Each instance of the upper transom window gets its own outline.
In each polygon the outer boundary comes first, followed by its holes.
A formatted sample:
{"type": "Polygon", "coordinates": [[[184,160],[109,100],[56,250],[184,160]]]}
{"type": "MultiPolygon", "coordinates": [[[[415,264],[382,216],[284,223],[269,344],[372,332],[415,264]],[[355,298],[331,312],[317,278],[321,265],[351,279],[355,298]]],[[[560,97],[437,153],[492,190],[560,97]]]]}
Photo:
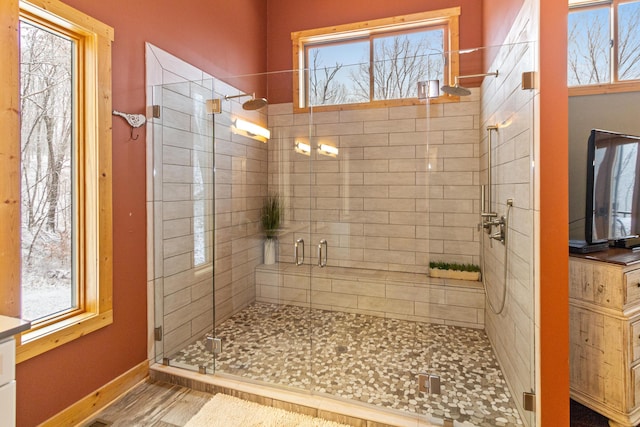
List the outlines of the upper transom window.
{"type": "Polygon", "coordinates": [[[628,90],[637,90],[640,79],[640,33],[637,29],[640,24],[640,0],[622,0],[588,1],[569,0],[570,8],[568,18],[568,86],[572,88],[572,93],[597,93],[628,90]]]}
{"type": "Polygon", "coordinates": [[[294,74],[294,108],[298,110],[310,107],[327,106],[402,105],[417,103],[417,82],[436,79],[445,84],[458,72],[458,26],[459,8],[441,10],[304,31],[292,33],[294,67],[298,72],[294,74]]]}

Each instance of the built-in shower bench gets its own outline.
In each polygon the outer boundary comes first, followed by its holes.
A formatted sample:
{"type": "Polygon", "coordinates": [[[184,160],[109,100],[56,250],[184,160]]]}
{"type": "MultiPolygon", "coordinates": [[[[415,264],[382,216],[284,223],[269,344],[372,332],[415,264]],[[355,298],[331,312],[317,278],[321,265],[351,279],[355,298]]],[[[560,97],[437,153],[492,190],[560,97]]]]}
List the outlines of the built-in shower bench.
{"type": "Polygon", "coordinates": [[[481,282],[450,279],[431,278],[425,274],[373,270],[339,267],[296,266],[295,264],[280,263],[273,265],[260,265],[256,267],[256,301],[301,306],[424,322],[462,326],[476,328],[484,328],[484,318],[485,296],[481,282]]]}

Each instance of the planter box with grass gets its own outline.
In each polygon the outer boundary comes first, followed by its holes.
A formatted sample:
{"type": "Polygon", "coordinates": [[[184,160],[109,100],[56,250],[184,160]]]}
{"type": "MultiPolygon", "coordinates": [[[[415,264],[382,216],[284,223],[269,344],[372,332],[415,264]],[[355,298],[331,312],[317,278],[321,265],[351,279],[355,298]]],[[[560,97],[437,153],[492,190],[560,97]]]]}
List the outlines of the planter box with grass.
{"type": "Polygon", "coordinates": [[[430,262],[429,275],[434,278],[446,278],[459,280],[480,281],[480,269],[478,266],[471,264],[462,264],[438,262],[430,262]]]}

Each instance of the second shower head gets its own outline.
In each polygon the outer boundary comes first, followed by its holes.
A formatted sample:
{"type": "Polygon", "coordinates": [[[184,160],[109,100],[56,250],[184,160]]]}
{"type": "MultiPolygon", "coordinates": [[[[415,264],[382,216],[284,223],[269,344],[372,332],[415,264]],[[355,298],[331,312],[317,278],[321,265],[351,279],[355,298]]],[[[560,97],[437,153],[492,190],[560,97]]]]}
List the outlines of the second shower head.
{"type": "Polygon", "coordinates": [[[268,103],[267,98],[255,98],[255,93],[243,93],[245,94],[233,95],[231,96],[225,95],[225,100],[236,98],[245,97],[251,97],[251,99],[247,101],[242,104],[243,109],[248,110],[256,110],[265,107],[268,103]]]}
{"type": "Polygon", "coordinates": [[[467,88],[463,87],[459,85],[459,79],[478,77],[495,76],[496,78],[499,74],[498,69],[495,72],[489,73],[458,76],[455,77],[453,86],[448,85],[442,86],[441,90],[446,93],[453,96],[467,96],[471,94],[471,91],[467,88]]]}

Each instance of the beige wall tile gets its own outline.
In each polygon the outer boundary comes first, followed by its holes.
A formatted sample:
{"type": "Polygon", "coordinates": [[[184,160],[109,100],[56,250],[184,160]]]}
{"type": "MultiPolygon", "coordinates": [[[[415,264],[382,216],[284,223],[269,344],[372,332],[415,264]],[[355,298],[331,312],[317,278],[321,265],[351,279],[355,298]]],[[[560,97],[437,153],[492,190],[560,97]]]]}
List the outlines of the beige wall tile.
{"type": "Polygon", "coordinates": [[[408,132],[414,132],[416,129],[416,121],[412,119],[395,119],[397,120],[374,121],[364,123],[364,133],[385,133],[408,132]]]}
{"type": "Polygon", "coordinates": [[[358,296],[358,309],[375,311],[387,313],[393,313],[407,315],[414,315],[415,313],[413,301],[400,300],[385,298],[362,296],[358,296]]]}

